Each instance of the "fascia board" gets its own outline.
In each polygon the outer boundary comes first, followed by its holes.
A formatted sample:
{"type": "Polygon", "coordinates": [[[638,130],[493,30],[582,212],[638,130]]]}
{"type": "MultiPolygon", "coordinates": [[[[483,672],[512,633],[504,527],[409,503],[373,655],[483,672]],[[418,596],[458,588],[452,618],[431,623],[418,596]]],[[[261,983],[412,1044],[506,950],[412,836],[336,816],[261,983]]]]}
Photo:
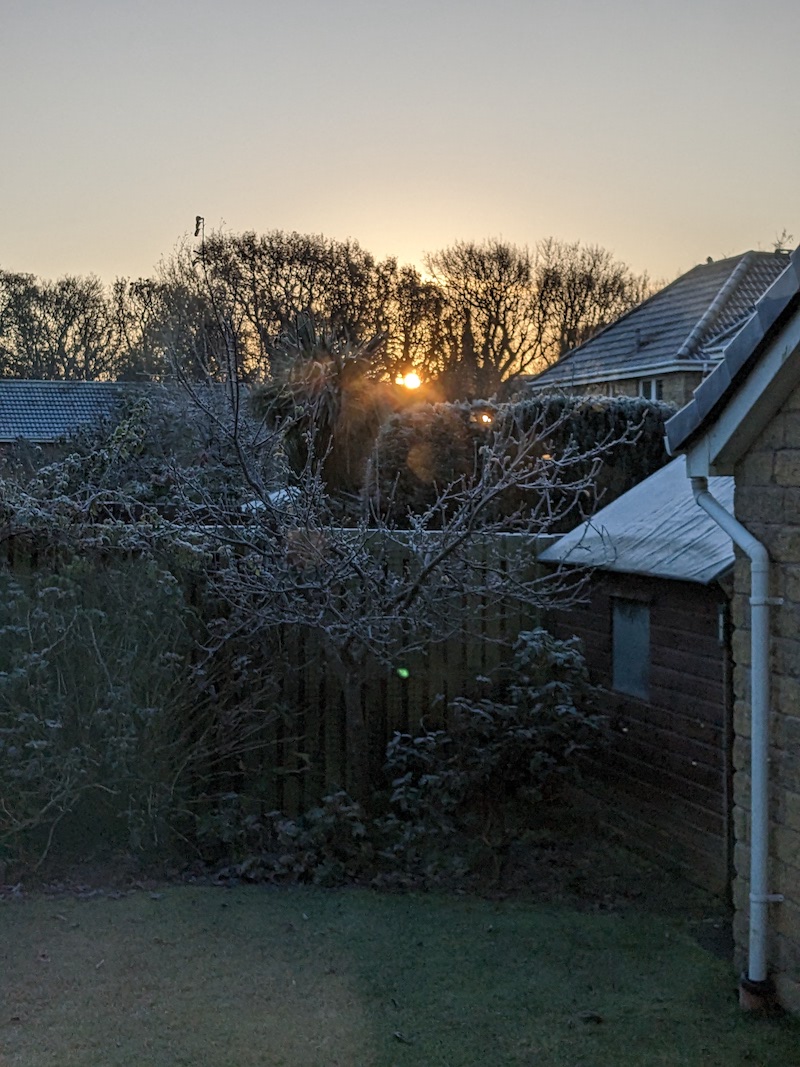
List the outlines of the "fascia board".
{"type": "MultiPolygon", "coordinates": [[[[541,384],[543,388],[559,385],[575,386],[625,380],[636,377],[652,377],[658,374],[666,374],[686,371],[702,373],[711,365],[719,362],[719,358],[704,360],[676,360],[654,365],[638,365],[627,367],[622,371],[608,372],[564,374],[541,384]]],[[[531,388],[536,386],[535,380],[530,383],[531,388]]]]}

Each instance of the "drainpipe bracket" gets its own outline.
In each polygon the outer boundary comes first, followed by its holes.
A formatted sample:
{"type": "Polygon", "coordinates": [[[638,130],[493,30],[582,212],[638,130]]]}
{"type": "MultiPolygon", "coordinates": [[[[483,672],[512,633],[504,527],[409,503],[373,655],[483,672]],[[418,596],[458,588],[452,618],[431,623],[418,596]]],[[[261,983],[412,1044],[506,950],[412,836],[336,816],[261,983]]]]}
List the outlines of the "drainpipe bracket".
{"type": "Polygon", "coordinates": [[[764,598],[758,597],[752,597],[748,600],[751,606],[774,606],[781,607],[784,603],[784,598],[780,597],[768,597],[764,598]]]}
{"type": "Polygon", "coordinates": [[[784,901],[785,899],[784,895],[779,893],[771,894],[754,894],[750,893],[749,898],[750,902],[758,904],[763,903],[779,903],[784,901]]]}

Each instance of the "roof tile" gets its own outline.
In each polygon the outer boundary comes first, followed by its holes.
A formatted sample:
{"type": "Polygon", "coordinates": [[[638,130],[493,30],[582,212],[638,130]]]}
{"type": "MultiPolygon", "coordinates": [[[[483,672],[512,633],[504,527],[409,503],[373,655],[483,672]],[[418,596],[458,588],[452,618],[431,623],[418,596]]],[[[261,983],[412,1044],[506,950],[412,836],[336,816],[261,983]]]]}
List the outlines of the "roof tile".
{"type": "Polygon", "coordinates": [[[785,254],[753,251],[723,260],[697,266],[668,285],[531,381],[533,387],[560,387],[624,377],[628,369],[636,367],[638,376],[646,376],[648,368],[660,368],[676,359],[683,346],[692,338],[692,349],[683,357],[699,366],[719,360],[725,334],[735,334],[746,323],[760,297],[786,268],[790,258],[785,254]]]}
{"type": "Polygon", "coordinates": [[[123,399],[134,386],[116,383],[73,381],[0,380],[0,442],[7,443],[20,439],[36,442],[52,441],[105,418],[113,417],[123,399]]]}

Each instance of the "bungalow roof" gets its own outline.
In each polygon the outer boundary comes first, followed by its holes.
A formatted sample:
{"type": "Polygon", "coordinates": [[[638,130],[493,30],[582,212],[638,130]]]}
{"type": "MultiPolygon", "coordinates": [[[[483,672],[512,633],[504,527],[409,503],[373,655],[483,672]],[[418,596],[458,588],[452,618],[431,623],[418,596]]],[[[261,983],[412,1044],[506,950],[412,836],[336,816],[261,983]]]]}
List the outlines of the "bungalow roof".
{"type": "Polygon", "coordinates": [[[127,391],[136,386],[104,382],[17,380],[1,380],[0,385],[0,443],[8,443],[21,439],[37,442],[52,441],[105,418],[113,417],[127,391]]]}

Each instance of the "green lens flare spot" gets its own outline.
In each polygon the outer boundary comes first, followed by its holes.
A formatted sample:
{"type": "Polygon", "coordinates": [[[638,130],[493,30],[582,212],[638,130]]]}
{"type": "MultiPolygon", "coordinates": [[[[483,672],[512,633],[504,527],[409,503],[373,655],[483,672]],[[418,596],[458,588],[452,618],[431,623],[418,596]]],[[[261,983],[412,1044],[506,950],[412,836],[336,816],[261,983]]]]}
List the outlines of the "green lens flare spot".
{"type": "Polygon", "coordinates": [[[409,669],[404,667],[399,667],[396,672],[398,676],[402,679],[408,679],[410,675],[409,669]]]}

